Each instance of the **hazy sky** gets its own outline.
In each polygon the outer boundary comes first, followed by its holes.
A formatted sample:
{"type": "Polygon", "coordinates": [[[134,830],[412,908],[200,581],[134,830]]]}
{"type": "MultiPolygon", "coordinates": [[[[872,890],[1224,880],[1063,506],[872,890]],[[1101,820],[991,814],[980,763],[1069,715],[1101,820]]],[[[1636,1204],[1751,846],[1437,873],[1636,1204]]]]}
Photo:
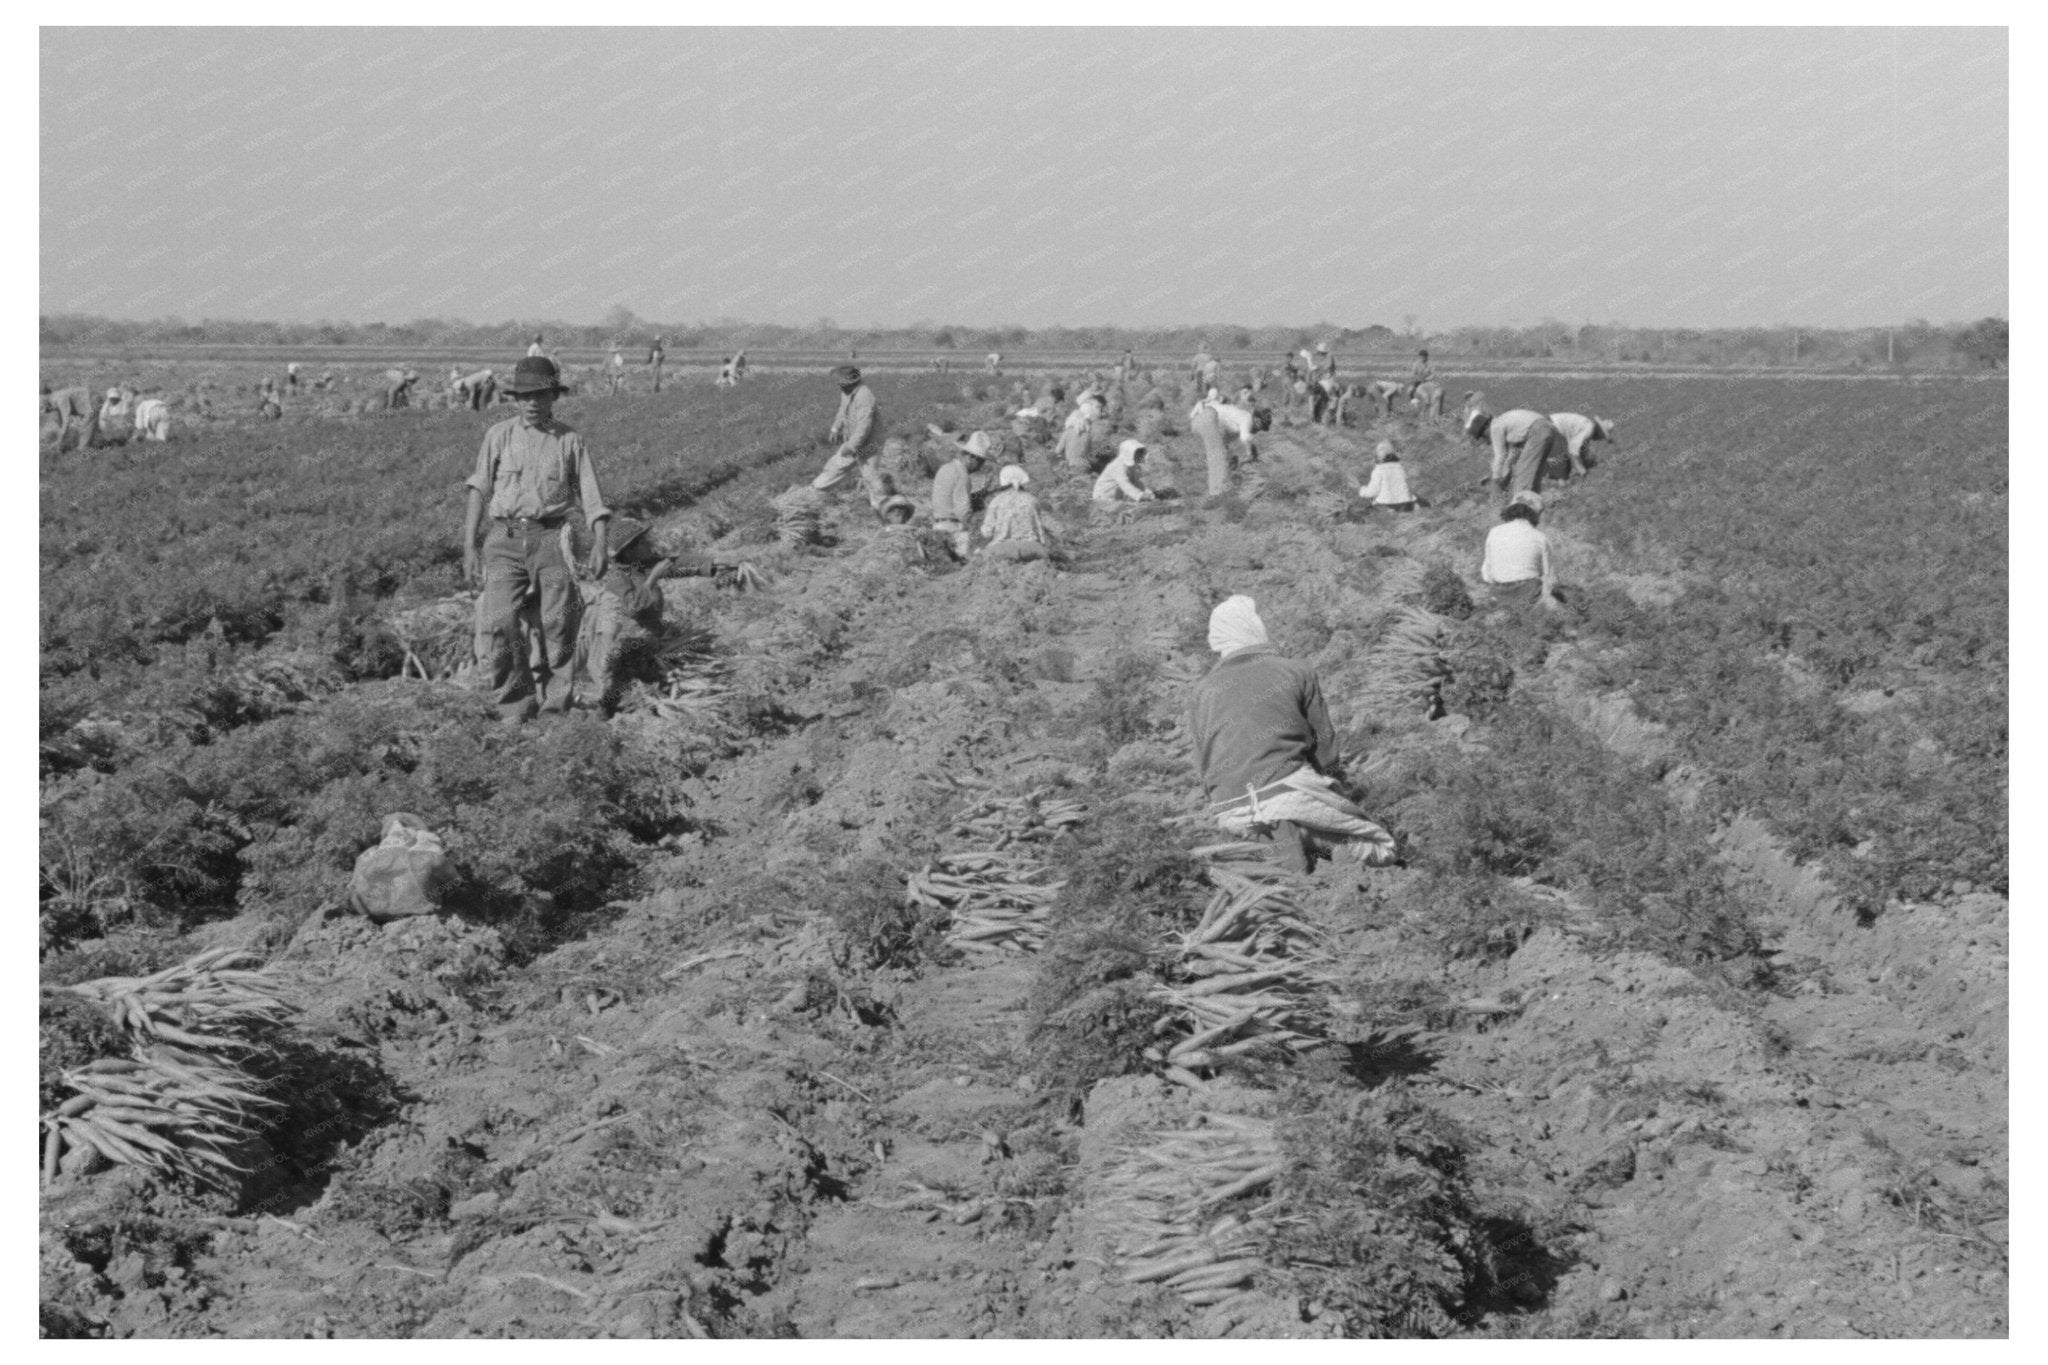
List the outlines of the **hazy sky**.
{"type": "Polygon", "coordinates": [[[1560,319],[1650,325],[1869,324],[1912,315],[1954,321],[2008,310],[2008,41],[2002,29],[1355,29],[41,30],[41,311],[294,320],[599,318],[616,303],[652,320],[1067,325],[1199,322],[1459,325],[1560,319]]]}

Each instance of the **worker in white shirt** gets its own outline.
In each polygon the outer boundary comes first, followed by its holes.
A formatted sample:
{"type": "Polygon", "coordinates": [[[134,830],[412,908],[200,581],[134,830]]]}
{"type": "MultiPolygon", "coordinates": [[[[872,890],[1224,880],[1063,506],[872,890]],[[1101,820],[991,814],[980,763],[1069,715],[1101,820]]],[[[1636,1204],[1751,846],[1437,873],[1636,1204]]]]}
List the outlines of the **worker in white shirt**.
{"type": "Polygon", "coordinates": [[[1490,530],[1485,541],[1480,572],[1481,580],[1492,589],[1492,598],[1501,604],[1539,601],[1547,611],[1560,608],[1548,539],[1537,527],[1543,504],[1539,493],[1522,491],[1516,493],[1503,511],[1500,523],[1490,530]]]}
{"type": "Polygon", "coordinates": [[[1368,482],[1360,487],[1359,494],[1372,507],[1401,512],[1416,511],[1417,503],[1408,483],[1405,469],[1393,444],[1383,440],[1377,446],[1378,461],[1368,482]]]}
{"type": "Polygon", "coordinates": [[[1258,457],[1254,436],[1255,418],[1249,409],[1221,402],[1214,389],[1190,410],[1190,427],[1203,442],[1208,480],[1207,492],[1212,497],[1228,491],[1231,468],[1227,445],[1228,438],[1235,436],[1243,446],[1245,462],[1255,461],[1258,457]]]}
{"type": "Polygon", "coordinates": [[[1548,463],[1555,455],[1562,453],[1563,439],[1545,414],[1528,409],[1512,409],[1492,419],[1488,429],[1493,455],[1490,477],[1496,486],[1511,493],[1540,492],[1548,463]]]}
{"type": "Polygon", "coordinates": [[[1114,504],[1121,502],[1147,502],[1156,500],[1155,492],[1143,486],[1143,463],[1148,447],[1134,438],[1122,441],[1117,455],[1096,479],[1091,496],[1097,503],[1114,504]]]}
{"type": "Polygon", "coordinates": [[[1613,444],[1614,422],[1610,419],[1595,417],[1590,418],[1575,412],[1549,414],[1549,421],[1566,442],[1571,471],[1574,476],[1585,476],[1588,466],[1585,456],[1587,449],[1592,443],[1603,440],[1613,444]]]}
{"type": "Polygon", "coordinates": [[[608,396],[616,397],[623,391],[626,363],[624,358],[621,344],[615,341],[612,345],[608,369],[608,396]]]}
{"type": "Polygon", "coordinates": [[[542,334],[537,333],[533,340],[529,345],[526,351],[527,357],[540,357],[544,355],[542,334]]]}

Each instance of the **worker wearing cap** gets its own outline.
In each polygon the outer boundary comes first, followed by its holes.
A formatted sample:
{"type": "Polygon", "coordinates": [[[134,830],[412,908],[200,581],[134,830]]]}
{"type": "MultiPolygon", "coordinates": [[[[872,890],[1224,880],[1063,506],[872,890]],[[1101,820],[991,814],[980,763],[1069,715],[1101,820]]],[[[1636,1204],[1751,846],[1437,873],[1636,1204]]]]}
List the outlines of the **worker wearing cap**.
{"type": "Polygon", "coordinates": [[[1234,594],[1211,612],[1208,640],[1220,660],[1193,688],[1187,721],[1196,767],[1209,799],[1208,813],[1224,831],[1239,836],[1278,836],[1282,855],[1289,865],[1307,871],[1316,858],[1339,852],[1359,863],[1377,866],[1396,858],[1395,840],[1343,793],[1338,743],[1314,668],[1275,652],[1252,598],[1234,594]]]}
{"type": "Polygon", "coordinates": [[[879,455],[884,439],[883,427],[875,397],[854,365],[841,365],[831,372],[842,394],[837,413],[827,434],[827,440],[840,442],[838,448],[811,486],[818,491],[831,491],[853,476],[858,465],[879,455]]]}
{"type": "Polygon", "coordinates": [[[951,552],[964,563],[971,551],[971,536],[968,525],[972,510],[971,475],[984,466],[991,444],[985,432],[977,431],[956,443],[957,454],[937,471],[931,487],[933,530],[947,536],[951,552]]]}
{"type": "Polygon", "coordinates": [[[568,711],[572,698],[577,589],[564,552],[562,530],[578,506],[591,527],[590,575],[602,580],[608,567],[609,508],[605,505],[594,465],[578,433],[552,416],[554,403],[566,391],[555,363],[545,357],[522,358],[505,390],[518,406],[519,415],[493,425],[484,436],[468,487],[463,539],[464,579],[482,585],[484,619],[491,645],[490,672],[493,696],[502,719],[523,722],[538,712],[556,714],[568,711]],[[541,639],[539,676],[530,664],[521,618],[541,639]]]}
{"type": "Polygon", "coordinates": [[[1580,477],[1587,473],[1586,451],[1591,444],[1598,441],[1614,442],[1614,422],[1610,419],[1595,417],[1590,418],[1575,412],[1549,414],[1551,424],[1565,440],[1572,474],[1580,477]]]}
{"type": "Polygon", "coordinates": [[[1549,611],[1560,607],[1548,539],[1537,527],[1544,502],[1539,492],[1517,491],[1503,510],[1500,522],[1490,530],[1484,544],[1480,574],[1481,580],[1491,588],[1494,601],[1506,603],[1540,602],[1549,611]]]}
{"type": "Polygon", "coordinates": [[[1563,450],[1563,439],[1546,415],[1529,409],[1512,409],[1492,419],[1488,428],[1493,454],[1490,477],[1496,486],[1511,493],[1540,492],[1548,461],[1563,450]]]}
{"type": "Polygon", "coordinates": [[[1081,394],[1074,408],[1064,420],[1059,446],[1067,468],[1072,472],[1085,474],[1091,470],[1090,450],[1093,425],[1103,418],[1103,399],[1091,386],[1081,394]]]}

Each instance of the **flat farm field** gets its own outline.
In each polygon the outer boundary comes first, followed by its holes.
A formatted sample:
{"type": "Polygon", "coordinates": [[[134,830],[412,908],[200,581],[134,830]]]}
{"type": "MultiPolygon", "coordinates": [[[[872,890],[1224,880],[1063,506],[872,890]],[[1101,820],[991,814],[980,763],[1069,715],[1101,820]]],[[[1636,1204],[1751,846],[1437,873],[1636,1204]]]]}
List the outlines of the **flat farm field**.
{"type": "MultiPolygon", "coordinates": [[[[821,465],[836,393],[823,376],[765,376],[721,392],[702,374],[567,401],[619,509],[759,571],[759,591],[679,579],[614,714],[505,728],[475,689],[455,534],[484,415],[317,400],[258,421],[250,375],[218,382],[205,417],[185,362],[135,357],[88,379],[188,394],[169,444],[41,454],[41,1326],[71,1336],[462,1336],[2001,1337],[2007,1332],[2007,391],[2003,382],[1452,375],[1507,406],[1614,417],[1589,478],[1548,489],[1545,518],[1569,609],[1525,616],[1488,607],[1478,583],[1486,459],[1450,424],[1403,415],[1322,428],[1282,409],[1231,496],[1205,501],[1184,388],[1162,372],[1122,393],[1111,439],[1156,428],[1155,508],[1105,520],[1043,445],[1012,445],[1070,554],[1062,565],[951,564],[924,527],[881,528],[858,500],[824,508],[815,532],[770,505],[821,465]],[[1316,665],[1366,808],[1401,840],[1400,866],[1293,873],[1205,824],[1181,719],[1215,601],[1251,593],[1281,650],[1316,665]],[[436,829],[458,874],[443,913],[378,927],[345,909],[349,869],[394,810],[436,829]],[[1355,495],[1381,438],[1397,441],[1423,509],[1368,514],[1355,495]]],[[[902,491],[928,501],[928,422],[1006,432],[1007,381],[884,373],[875,379],[902,491]]]]}

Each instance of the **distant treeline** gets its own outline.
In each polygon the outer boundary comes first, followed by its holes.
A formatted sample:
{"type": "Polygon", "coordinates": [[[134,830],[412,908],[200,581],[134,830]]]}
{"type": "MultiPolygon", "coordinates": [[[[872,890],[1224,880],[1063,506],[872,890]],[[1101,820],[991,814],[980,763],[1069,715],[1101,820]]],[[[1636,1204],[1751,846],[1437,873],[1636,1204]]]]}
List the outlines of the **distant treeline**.
{"type": "Polygon", "coordinates": [[[1161,329],[980,327],[924,324],[881,330],[844,329],[826,318],[807,328],[720,320],[707,323],[656,323],[615,307],[601,324],[531,321],[480,324],[431,317],[398,324],[341,322],[277,323],[236,320],[117,320],[81,315],[43,315],[39,338],[44,345],[105,346],[193,343],[292,346],[433,347],[520,350],[538,333],[554,352],[620,346],[643,348],[658,334],[674,349],[930,351],[1085,351],[1190,354],[1202,347],[1218,352],[1288,352],[1323,341],[1341,352],[1428,347],[1446,356],[1698,366],[1858,369],[1905,365],[1917,370],[2003,369],[2008,357],[2008,322],[1998,317],[1945,325],[1914,319],[1894,328],[1814,329],[1785,326],[1714,329],[1647,328],[1545,321],[1528,327],[1464,327],[1431,332],[1413,325],[1352,328],[1323,323],[1300,327],[1193,326],[1161,329]]]}

